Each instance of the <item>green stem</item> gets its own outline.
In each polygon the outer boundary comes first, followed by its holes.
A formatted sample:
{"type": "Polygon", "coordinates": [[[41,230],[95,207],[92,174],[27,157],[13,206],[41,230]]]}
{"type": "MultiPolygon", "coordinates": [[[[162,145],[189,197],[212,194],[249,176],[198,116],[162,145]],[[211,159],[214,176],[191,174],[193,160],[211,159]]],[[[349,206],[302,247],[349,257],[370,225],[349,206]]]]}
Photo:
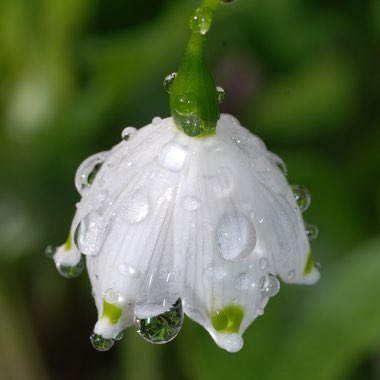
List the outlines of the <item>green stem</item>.
{"type": "Polygon", "coordinates": [[[189,22],[191,33],[188,44],[183,59],[171,88],[170,103],[171,112],[177,126],[183,130],[187,135],[202,137],[215,134],[216,125],[219,117],[219,112],[218,95],[214,81],[205,61],[205,43],[207,33],[211,26],[215,11],[220,4],[220,0],[203,0],[200,7],[196,9],[189,22]]]}

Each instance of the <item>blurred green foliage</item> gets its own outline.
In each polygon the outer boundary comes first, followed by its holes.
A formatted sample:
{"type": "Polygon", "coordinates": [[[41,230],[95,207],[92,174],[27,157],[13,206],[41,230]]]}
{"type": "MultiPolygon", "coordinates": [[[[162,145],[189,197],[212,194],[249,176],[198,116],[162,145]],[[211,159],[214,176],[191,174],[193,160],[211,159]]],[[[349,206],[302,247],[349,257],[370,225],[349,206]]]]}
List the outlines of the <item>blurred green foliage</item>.
{"type": "Polygon", "coordinates": [[[322,280],[312,288],[283,285],[280,294],[271,301],[264,316],[255,322],[245,334],[245,348],[237,354],[228,354],[217,348],[205,331],[188,319],[177,340],[164,346],[152,346],[138,338],[132,329],[126,332],[124,340],[107,353],[93,352],[88,340],[96,315],[86,275],[70,282],[60,278],[43,252],[48,243],[64,242],[78,196],[73,185],[74,170],[86,156],[108,148],[119,140],[120,132],[126,125],[143,126],[157,115],[168,116],[168,98],[161,86],[163,77],[177,67],[187,39],[187,19],[197,1],[144,0],[133,2],[114,0],[1,0],[0,6],[0,299],[0,379],[20,380],[67,379],[184,379],[191,380],[254,379],[380,380],[380,222],[380,1],[302,0],[243,0],[221,7],[209,37],[209,62],[218,84],[225,88],[227,96],[222,110],[236,115],[242,123],[265,140],[269,148],[283,157],[288,166],[290,182],[307,184],[312,193],[313,203],[305,218],[320,227],[320,237],[313,245],[314,256],[322,265],[322,280]]]}

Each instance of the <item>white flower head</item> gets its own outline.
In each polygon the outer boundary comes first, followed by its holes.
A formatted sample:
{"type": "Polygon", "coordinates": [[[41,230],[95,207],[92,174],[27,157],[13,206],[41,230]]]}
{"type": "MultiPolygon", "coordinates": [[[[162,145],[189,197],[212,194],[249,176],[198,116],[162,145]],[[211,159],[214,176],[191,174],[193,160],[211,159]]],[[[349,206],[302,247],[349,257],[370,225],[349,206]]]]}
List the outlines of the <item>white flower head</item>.
{"type": "Polygon", "coordinates": [[[92,339],[94,346],[101,350],[109,349],[125,328],[134,324],[142,337],[153,343],[165,343],[174,338],[181,328],[184,314],[205,327],[218,345],[231,352],[239,351],[243,344],[242,333],[263,311],[270,297],[278,292],[280,284],[278,278],[285,282],[311,284],[319,280],[319,273],[313,263],[308,238],[316,234],[315,226],[305,227],[301,212],[308,207],[311,198],[302,186],[290,187],[284,175],[284,165],[281,159],[267,150],[263,142],[240,125],[233,116],[222,114],[218,122],[215,135],[202,138],[189,137],[177,128],[172,118],[163,119],[155,118],[152,123],[139,130],[128,128],[122,134],[123,140],[109,151],[91,156],[80,166],[76,175],[76,186],[82,197],[75,215],[68,241],[55,251],[54,259],[58,269],[69,277],[80,273],[82,255],[86,256],[87,267],[98,312],[98,318],[92,339]]]}

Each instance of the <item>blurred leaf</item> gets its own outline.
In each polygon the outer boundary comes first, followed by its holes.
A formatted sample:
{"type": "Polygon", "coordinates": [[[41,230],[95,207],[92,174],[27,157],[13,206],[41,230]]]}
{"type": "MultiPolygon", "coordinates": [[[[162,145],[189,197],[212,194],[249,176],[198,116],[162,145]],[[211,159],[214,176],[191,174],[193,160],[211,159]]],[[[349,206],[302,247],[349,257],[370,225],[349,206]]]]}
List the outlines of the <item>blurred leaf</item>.
{"type": "Polygon", "coordinates": [[[380,304],[378,300],[378,292],[380,288],[380,236],[364,244],[347,257],[335,263],[334,267],[326,268],[321,284],[313,289],[302,315],[297,315],[297,320],[293,327],[287,329],[287,338],[278,343],[278,355],[268,369],[268,378],[275,379],[289,380],[302,379],[306,377],[310,380],[329,380],[344,379],[366,354],[371,350],[373,346],[380,338],[380,304]]]}

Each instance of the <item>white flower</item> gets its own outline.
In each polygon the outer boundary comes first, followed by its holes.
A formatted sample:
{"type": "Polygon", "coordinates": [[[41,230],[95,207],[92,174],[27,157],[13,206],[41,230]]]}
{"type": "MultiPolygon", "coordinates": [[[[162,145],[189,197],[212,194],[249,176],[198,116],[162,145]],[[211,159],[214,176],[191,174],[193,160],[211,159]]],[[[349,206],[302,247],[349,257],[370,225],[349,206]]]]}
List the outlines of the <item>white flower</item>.
{"type": "Polygon", "coordinates": [[[240,126],[237,120],[229,115],[221,115],[215,135],[204,138],[189,137],[175,126],[172,118],[163,119],[155,118],[151,124],[137,131],[130,127],[122,133],[124,140],[109,151],[90,156],[79,168],[76,177],[76,185],[82,197],[76,212],[68,241],[55,252],[54,259],[59,270],[68,276],[75,275],[81,270],[81,254],[86,255],[87,267],[98,312],[98,321],[95,326],[92,341],[96,349],[107,350],[126,327],[135,324],[140,334],[152,343],[164,343],[177,336],[183,321],[183,313],[206,328],[218,345],[231,352],[240,350],[243,344],[242,333],[262,313],[269,298],[279,291],[279,278],[285,282],[311,284],[318,280],[319,274],[313,263],[308,239],[301,213],[309,205],[309,198],[302,187],[297,187],[294,194],[281,169],[284,165],[280,158],[268,151],[262,141],[240,126]]]}

